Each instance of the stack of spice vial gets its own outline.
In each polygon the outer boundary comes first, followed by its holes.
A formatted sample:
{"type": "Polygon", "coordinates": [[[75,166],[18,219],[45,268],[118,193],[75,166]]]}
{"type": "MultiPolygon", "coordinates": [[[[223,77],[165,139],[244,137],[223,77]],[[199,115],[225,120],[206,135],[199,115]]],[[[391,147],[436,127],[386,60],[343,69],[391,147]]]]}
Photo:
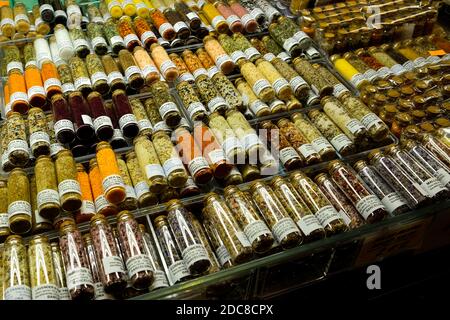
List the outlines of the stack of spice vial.
{"type": "MultiPolygon", "coordinates": [[[[178,199],[167,202],[165,214],[155,217],[153,224],[157,240],[152,238],[127,209],[117,215],[117,231],[109,225],[103,214],[90,215],[90,233],[82,236],[73,221],[67,220],[61,224],[59,244],[50,244],[46,236],[34,236],[26,249],[19,235],[8,236],[2,252],[4,299],[99,299],[124,298],[118,293],[124,291],[129,295],[135,295],[207,274],[245,262],[278,246],[287,249],[312,241],[384,219],[387,215],[397,215],[433,202],[447,199],[450,191],[450,151],[445,143],[433,136],[424,145],[410,140],[401,147],[393,145],[383,152],[376,150],[370,153],[367,161],[359,160],[351,166],[339,160],[330,161],[325,172],[315,173],[314,180],[301,171],[295,171],[285,178],[275,176],[270,182],[256,181],[245,192],[234,185],[225,188],[223,196],[210,192],[204,199],[204,207],[201,217],[197,217],[187,210],[178,199]],[[36,278],[38,265],[33,265],[37,252],[41,252],[47,270],[54,270],[49,277],[36,278]],[[77,281],[82,275],[85,281],[81,283],[77,281]],[[48,290],[42,290],[44,284],[48,290]]],[[[103,181],[109,188],[105,195],[108,200],[119,201],[127,192],[118,185],[120,165],[115,169],[110,166],[115,156],[106,145],[100,148],[96,164],[91,161],[91,169],[98,164],[100,174],[109,173],[103,181]]],[[[11,186],[20,192],[29,188],[27,176],[14,170],[15,177],[0,185],[0,196],[9,198],[17,193],[8,192],[11,186]]],[[[59,158],[56,163],[56,181],[64,173],[64,185],[75,187],[66,172],[58,171],[59,164],[65,169],[71,160],[66,152],[61,152],[59,158]]],[[[52,163],[49,158],[42,158],[36,171],[37,188],[43,183],[39,176],[52,174],[47,170],[52,163]]],[[[81,202],[78,197],[61,197],[61,207],[81,202]]],[[[28,199],[14,199],[9,207],[19,209],[26,206],[28,199]]],[[[51,199],[56,191],[46,189],[38,193],[38,198],[51,199]]],[[[47,204],[44,211],[48,214],[59,212],[47,204]]],[[[15,226],[25,226],[17,220],[22,214],[14,213],[15,226]]],[[[86,207],[85,198],[81,207],[86,207]]]]}
{"type": "Polygon", "coordinates": [[[372,111],[376,113],[391,127],[391,131],[399,137],[404,132],[407,136],[421,131],[430,132],[436,129],[448,127],[450,124],[447,113],[448,103],[444,102],[450,95],[448,80],[449,61],[446,56],[440,57],[428,54],[437,48],[431,42],[433,38],[418,38],[414,40],[417,46],[400,47],[398,43],[392,47],[386,46],[369,48],[368,53],[361,50],[351,53],[346,53],[343,58],[336,56],[332,57],[337,70],[346,78],[361,79],[359,87],[362,99],[372,111]]]}
{"type": "Polygon", "coordinates": [[[431,34],[436,23],[438,10],[432,2],[411,5],[411,2],[393,2],[386,0],[369,3],[356,1],[347,1],[320,6],[309,9],[302,7],[303,1],[291,1],[291,11],[302,16],[301,22],[302,30],[315,39],[325,51],[331,54],[344,52],[353,48],[362,48],[380,44],[409,39],[413,37],[431,34]],[[372,19],[382,17],[383,23],[376,22],[372,19]],[[377,5],[377,13],[374,14],[372,5],[377,5]]]}

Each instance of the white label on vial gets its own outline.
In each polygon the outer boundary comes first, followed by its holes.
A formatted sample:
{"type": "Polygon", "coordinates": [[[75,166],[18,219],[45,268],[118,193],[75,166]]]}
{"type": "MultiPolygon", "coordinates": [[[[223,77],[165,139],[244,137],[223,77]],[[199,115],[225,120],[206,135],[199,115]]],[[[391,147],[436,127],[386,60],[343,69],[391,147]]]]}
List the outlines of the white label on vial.
{"type": "Polygon", "coordinates": [[[216,16],[212,19],[211,24],[213,28],[217,30],[218,25],[221,23],[226,22],[225,18],[221,15],[217,15],[219,16],[216,16]]]}
{"type": "Polygon", "coordinates": [[[4,299],[7,300],[30,300],[32,299],[32,295],[30,287],[25,285],[16,285],[5,289],[4,294],[4,299]]]}
{"type": "Polygon", "coordinates": [[[168,70],[172,68],[176,68],[175,64],[170,60],[167,60],[162,63],[160,67],[160,70],[162,74],[166,74],[168,70]]]}
{"type": "Polygon", "coordinates": [[[403,67],[408,71],[412,71],[415,67],[414,62],[409,60],[407,61],[403,64],[403,67]]]}
{"type": "Polygon", "coordinates": [[[231,58],[226,54],[222,54],[217,57],[216,56],[215,63],[218,68],[222,69],[222,65],[229,62],[232,62],[231,58]]]}
{"type": "Polygon", "coordinates": [[[26,141],[22,140],[13,140],[9,142],[8,147],[7,146],[8,153],[11,153],[13,151],[17,151],[19,150],[24,151],[28,153],[29,151],[28,145],[26,141]]]}
{"type": "Polygon", "coordinates": [[[75,49],[77,49],[84,46],[85,47],[89,47],[88,42],[84,39],[75,39],[74,41],[73,39],[73,44],[75,49]]]}
{"type": "Polygon", "coordinates": [[[43,87],[41,86],[33,86],[29,88],[27,92],[28,97],[30,100],[33,96],[37,95],[41,95],[45,96],[46,93],[43,87]]]}
{"type": "Polygon", "coordinates": [[[283,51],[284,52],[280,52],[277,57],[284,61],[284,62],[288,62],[288,64],[291,60],[291,56],[288,53],[283,51]]]}
{"type": "Polygon", "coordinates": [[[268,61],[271,62],[274,58],[275,60],[275,55],[272,53],[268,53],[264,55],[263,58],[268,61]]]}
{"type": "Polygon", "coordinates": [[[36,143],[43,142],[49,144],[50,144],[50,140],[49,136],[46,132],[40,131],[36,132],[35,132],[30,135],[30,145],[32,146],[36,144],[36,143]]]}
{"type": "Polygon", "coordinates": [[[151,122],[147,119],[143,119],[136,122],[138,123],[139,131],[142,131],[148,129],[152,130],[153,128],[151,122]]]}
{"type": "Polygon", "coordinates": [[[196,80],[199,76],[204,75],[208,76],[208,74],[207,70],[203,68],[200,68],[198,69],[193,72],[194,79],[195,78],[196,80]]]}
{"type": "Polygon", "coordinates": [[[82,206],[80,210],[81,214],[95,214],[95,206],[93,202],[88,200],[83,200],[82,202],[82,206]]]}
{"type": "Polygon", "coordinates": [[[217,149],[212,151],[208,153],[208,156],[212,164],[218,163],[223,161],[227,159],[226,158],[224,151],[220,148],[217,149]]]}
{"type": "Polygon", "coordinates": [[[106,177],[102,180],[102,186],[105,194],[106,193],[112,188],[117,187],[125,187],[123,180],[121,176],[122,175],[114,174],[113,174],[106,177]]]}
{"type": "Polygon", "coordinates": [[[370,69],[368,70],[364,73],[364,77],[369,81],[371,82],[380,76],[378,74],[377,71],[370,69]]]}
{"type": "Polygon", "coordinates": [[[8,217],[8,213],[0,213],[0,228],[5,228],[9,227],[8,217]]]}
{"type": "Polygon", "coordinates": [[[160,288],[167,287],[169,286],[169,284],[166,277],[165,272],[161,270],[154,270],[154,280],[151,286],[150,287],[150,291],[160,288]]]}
{"type": "Polygon", "coordinates": [[[113,127],[111,119],[107,116],[100,116],[95,119],[94,118],[93,125],[96,132],[98,129],[103,127],[106,126],[113,127]]]}
{"type": "Polygon", "coordinates": [[[243,142],[245,149],[247,152],[253,147],[262,143],[260,141],[258,136],[254,133],[249,133],[243,137],[243,142]]]}
{"type": "Polygon", "coordinates": [[[365,130],[365,127],[356,119],[352,119],[346,123],[346,126],[349,131],[353,134],[361,130],[365,130]]]}
{"type": "Polygon", "coordinates": [[[251,247],[251,244],[248,239],[244,232],[240,231],[239,231],[235,233],[237,238],[241,244],[242,246],[247,247],[251,247]]]}
{"type": "Polygon", "coordinates": [[[316,216],[312,214],[310,214],[303,217],[297,221],[297,224],[299,228],[305,235],[306,236],[310,235],[311,233],[317,230],[321,230],[323,228],[316,216]]]}
{"type": "Polygon", "coordinates": [[[344,93],[349,91],[343,84],[339,83],[340,84],[335,85],[333,89],[333,94],[335,97],[339,97],[344,93]]]}
{"type": "Polygon", "coordinates": [[[229,156],[237,149],[241,149],[243,148],[241,143],[240,142],[236,137],[232,136],[233,137],[228,137],[222,144],[222,148],[225,152],[227,156],[229,156]]]}
{"type": "Polygon", "coordinates": [[[209,168],[209,166],[205,158],[200,156],[201,157],[197,157],[191,160],[188,165],[189,171],[193,177],[194,176],[200,171],[200,170],[209,168]]]}
{"type": "Polygon", "coordinates": [[[436,174],[437,178],[441,181],[442,184],[447,185],[450,181],[450,175],[448,171],[444,169],[441,168],[437,170],[436,174]]]}
{"type": "Polygon", "coordinates": [[[67,94],[71,92],[75,91],[75,87],[73,83],[65,83],[61,85],[62,92],[63,94],[67,94]]]}
{"type": "Polygon", "coordinates": [[[240,20],[238,16],[233,14],[231,15],[226,18],[226,21],[230,27],[233,23],[237,22],[240,22],[240,20]]]}
{"type": "Polygon", "coordinates": [[[140,254],[129,258],[126,262],[126,267],[128,271],[129,277],[131,278],[139,272],[152,270],[151,263],[151,261],[148,255],[144,254],[140,254]]]}
{"type": "Polygon", "coordinates": [[[381,67],[381,68],[377,70],[377,73],[380,78],[386,78],[391,75],[392,75],[392,74],[391,70],[387,67],[381,67]]]}
{"type": "Polygon", "coordinates": [[[124,42],[122,37],[117,35],[118,36],[114,36],[110,38],[110,40],[111,46],[115,46],[117,44],[123,44],[124,46],[124,42]]]}
{"type": "Polygon", "coordinates": [[[187,16],[189,20],[193,20],[200,19],[198,15],[194,12],[190,12],[185,15],[187,16]]]}
{"type": "Polygon", "coordinates": [[[211,79],[212,78],[218,73],[219,73],[219,69],[215,66],[210,67],[207,71],[208,71],[208,75],[211,79]]]}
{"type": "Polygon", "coordinates": [[[184,170],[184,167],[182,162],[178,157],[174,157],[169,159],[164,162],[163,166],[166,176],[169,176],[173,171],[178,170],[184,170]]]}
{"type": "Polygon", "coordinates": [[[252,16],[249,14],[244,14],[241,18],[241,20],[245,28],[252,20],[254,20],[252,16]]]}
{"type": "Polygon", "coordinates": [[[208,104],[208,108],[211,113],[215,111],[219,108],[223,106],[227,107],[227,103],[222,97],[218,96],[209,101],[208,104]]]}
{"type": "Polygon", "coordinates": [[[83,123],[83,124],[91,126],[93,126],[93,122],[91,117],[89,115],[83,114],[81,115],[83,123]]]}
{"type": "Polygon", "coordinates": [[[112,82],[119,79],[123,81],[124,79],[121,73],[117,71],[112,71],[114,72],[109,73],[107,77],[108,85],[111,85],[112,82]]]}
{"type": "Polygon", "coordinates": [[[54,203],[59,205],[60,203],[60,199],[59,194],[56,190],[50,189],[44,189],[37,194],[37,200],[38,208],[47,203],[54,203]]]}
{"type": "Polygon", "coordinates": [[[125,185],[126,195],[127,198],[130,198],[137,199],[137,197],[134,189],[133,186],[129,185],[125,185]]]}
{"type": "Polygon", "coordinates": [[[96,16],[98,17],[93,17],[91,21],[91,22],[96,23],[103,23],[105,22],[103,18],[101,17],[100,17],[96,16]]]}
{"type": "Polygon", "coordinates": [[[396,75],[400,75],[407,71],[402,65],[398,64],[395,65],[391,67],[391,71],[396,75]]]}
{"type": "Polygon", "coordinates": [[[260,52],[255,48],[253,47],[251,47],[247,49],[246,48],[244,52],[248,59],[250,60],[256,57],[261,56],[260,52]]]}
{"type": "Polygon", "coordinates": [[[278,242],[281,242],[285,237],[294,232],[298,232],[298,229],[293,220],[289,217],[286,217],[281,219],[276,223],[275,224],[272,229],[273,233],[276,238],[278,242]]]}
{"type": "Polygon", "coordinates": [[[190,118],[193,119],[194,115],[199,112],[207,113],[205,108],[201,102],[194,102],[190,104],[187,109],[190,118]]]}
{"type": "Polygon", "coordinates": [[[258,114],[261,109],[268,108],[267,104],[258,99],[251,103],[249,107],[252,112],[256,115],[258,114]]]}
{"type": "Polygon", "coordinates": [[[194,264],[199,261],[204,260],[209,260],[208,254],[204,246],[200,244],[195,244],[187,247],[183,250],[182,255],[184,261],[188,269],[194,264]]]}
{"type": "Polygon", "coordinates": [[[320,137],[315,139],[311,142],[311,143],[314,149],[319,153],[324,149],[328,148],[332,148],[332,147],[326,138],[322,137],[320,137]]]}
{"type": "Polygon", "coordinates": [[[67,15],[70,17],[73,14],[81,15],[81,11],[79,6],[77,5],[68,5],[66,8],[67,15]]]}
{"type": "Polygon", "coordinates": [[[107,46],[106,40],[102,37],[96,37],[91,40],[91,43],[94,48],[100,45],[107,46]]]}
{"type": "Polygon", "coordinates": [[[438,179],[437,179],[433,177],[428,179],[421,184],[422,188],[432,197],[433,197],[440,192],[443,191],[447,190],[438,179]]]}
{"type": "Polygon", "coordinates": [[[66,18],[67,18],[66,12],[62,10],[55,10],[55,17],[62,16],[66,18]]]}
{"type": "Polygon", "coordinates": [[[30,66],[34,66],[36,67],[38,66],[36,61],[35,60],[31,60],[27,62],[26,61],[25,68],[26,68],[30,66]]]}
{"type": "Polygon", "coordinates": [[[368,217],[376,210],[381,209],[385,209],[383,205],[378,198],[374,195],[370,195],[363,198],[357,202],[355,206],[358,211],[363,217],[366,221],[368,217]]]}
{"type": "Polygon", "coordinates": [[[94,84],[98,81],[105,80],[103,81],[107,81],[107,75],[103,72],[95,72],[95,73],[91,75],[91,80],[92,84],[94,84]]]}
{"type": "Polygon", "coordinates": [[[162,118],[165,119],[168,113],[173,112],[178,112],[178,109],[175,103],[173,102],[166,102],[159,107],[159,112],[162,118]]]}
{"type": "Polygon", "coordinates": [[[260,95],[261,91],[262,91],[267,88],[270,88],[271,86],[267,79],[258,79],[254,84],[252,90],[253,88],[254,93],[258,96],[260,95]]]}
{"type": "Polygon", "coordinates": [[[298,44],[297,40],[291,37],[291,38],[286,39],[283,44],[283,49],[287,51],[288,52],[290,52],[294,46],[298,44]]]}
{"type": "Polygon", "coordinates": [[[67,285],[69,289],[69,290],[76,289],[76,287],[84,285],[88,285],[93,286],[93,283],[92,276],[89,269],[84,267],[77,267],[67,271],[66,275],[67,281],[67,285]]]}
{"type": "Polygon", "coordinates": [[[154,125],[153,132],[161,131],[165,131],[167,132],[171,131],[171,130],[164,121],[161,121],[159,122],[154,125]]]}
{"type": "Polygon", "coordinates": [[[138,41],[139,43],[139,39],[136,34],[132,33],[127,35],[124,38],[124,42],[126,47],[128,47],[131,42],[134,41],[138,41]]]}
{"type": "Polygon", "coordinates": [[[0,26],[3,27],[5,25],[13,25],[15,24],[14,20],[13,20],[9,18],[5,18],[1,19],[1,21],[0,26]]]}
{"type": "Polygon", "coordinates": [[[189,72],[184,72],[186,73],[181,74],[178,79],[180,82],[184,81],[189,82],[191,83],[195,81],[195,79],[193,75],[189,72]]]}
{"type": "Polygon", "coordinates": [[[167,31],[173,29],[172,25],[170,23],[166,22],[167,23],[163,23],[158,29],[159,34],[163,37],[166,32],[167,31]]]}
{"type": "Polygon", "coordinates": [[[58,143],[54,143],[50,145],[50,154],[52,157],[54,156],[62,150],[65,150],[65,148],[62,144],[58,143]]]}
{"type": "Polygon", "coordinates": [[[129,66],[125,71],[125,75],[126,79],[129,83],[130,79],[130,77],[136,74],[142,75],[141,74],[141,70],[136,66],[129,66]]]}
{"type": "Polygon", "coordinates": [[[136,195],[138,199],[144,194],[148,193],[149,191],[149,187],[147,182],[146,181],[142,181],[138,183],[134,185],[134,187],[136,195]]]}
{"type": "Polygon", "coordinates": [[[52,6],[53,5],[47,4],[42,4],[41,6],[40,4],[39,11],[41,15],[42,15],[42,14],[45,10],[49,10],[53,12],[54,12],[54,10],[52,6]]]}
{"type": "Polygon", "coordinates": [[[441,59],[437,56],[428,56],[426,59],[427,63],[434,64],[440,61],[441,59]]]}
{"type": "Polygon", "coordinates": [[[7,64],[7,73],[8,75],[10,71],[14,69],[18,69],[22,74],[23,72],[23,66],[21,62],[15,61],[13,61],[7,64]]]}
{"type": "Polygon", "coordinates": [[[407,205],[406,204],[401,196],[396,192],[393,192],[388,194],[381,199],[382,204],[385,206],[389,213],[393,212],[398,208],[402,206],[407,205]]]}
{"type": "Polygon", "coordinates": [[[131,123],[137,124],[137,121],[135,116],[133,115],[135,114],[124,114],[119,120],[119,126],[121,131],[123,131],[124,127],[129,124],[133,124],[131,123]]]}
{"type": "Polygon", "coordinates": [[[237,64],[238,61],[243,58],[244,59],[246,59],[247,58],[244,52],[240,50],[238,50],[231,53],[231,58],[234,63],[237,64]]]}
{"type": "Polygon", "coordinates": [[[274,88],[278,96],[279,93],[280,95],[281,90],[285,89],[284,88],[289,86],[289,85],[288,81],[284,78],[278,78],[280,79],[275,80],[273,84],[273,88],[274,88]]]}
{"type": "Polygon", "coordinates": [[[61,83],[59,79],[53,78],[49,78],[51,79],[47,79],[44,83],[44,88],[47,92],[51,86],[54,86],[61,87],[61,83]]]}
{"type": "Polygon", "coordinates": [[[293,147],[286,147],[288,148],[281,149],[279,155],[280,159],[283,164],[283,166],[287,162],[292,159],[299,158],[298,154],[293,147]]]}
{"type": "Polygon", "coordinates": [[[186,24],[185,22],[180,21],[176,23],[173,26],[176,33],[178,33],[182,30],[185,29],[189,29],[189,28],[186,24]]]}
{"type": "Polygon", "coordinates": [[[172,264],[168,267],[169,271],[169,274],[171,278],[174,283],[178,282],[182,279],[190,275],[183,261],[183,259],[172,264]]]}
{"type": "Polygon", "coordinates": [[[356,87],[360,87],[358,86],[362,83],[361,82],[365,80],[365,78],[362,74],[358,73],[351,77],[350,82],[356,87]]]}
{"type": "Polygon", "coordinates": [[[55,135],[57,136],[59,132],[60,132],[63,130],[67,130],[74,131],[74,127],[72,122],[71,121],[66,119],[61,119],[63,120],[60,120],[55,123],[54,124],[55,135]]]}
{"type": "Polygon", "coordinates": [[[52,284],[43,284],[32,288],[32,299],[35,300],[59,300],[59,293],[58,288],[56,285],[52,284]]]}
{"type": "Polygon", "coordinates": [[[108,10],[110,11],[116,6],[120,6],[120,3],[118,1],[112,0],[114,1],[109,2],[108,6],[108,10]]]}
{"type": "Polygon", "coordinates": [[[301,42],[305,40],[305,39],[309,39],[309,37],[305,32],[301,31],[297,31],[293,36],[293,38],[297,40],[299,42],[301,42]]]}
{"type": "Polygon", "coordinates": [[[102,262],[104,269],[106,275],[113,273],[123,273],[125,272],[123,263],[122,259],[118,256],[107,256],[102,259],[102,262]]]}
{"type": "Polygon", "coordinates": [[[24,20],[28,22],[29,24],[30,22],[27,15],[25,14],[16,14],[14,18],[15,23],[17,24],[20,20],[24,20]]]}
{"type": "Polygon", "coordinates": [[[448,53],[443,56],[441,58],[442,61],[450,60],[450,53],[448,53]]]}
{"type": "Polygon", "coordinates": [[[78,181],[77,180],[67,179],[65,180],[64,180],[58,184],[58,191],[61,199],[65,194],[70,193],[76,193],[81,195],[81,189],[78,181]]]}
{"type": "Polygon", "coordinates": [[[264,12],[259,8],[255,8],[250,11],[250,15],[256,20],[258,20],[260,16],[265,16],[264,12]]]}
{"type": "Polygon", "coordinates": [[[216,254],[220,264],[222,266],[226,263],[231,260],[231,257],[228,251],[224,245],[222,245],[216,249],[216,254]]]}
{"type": "Polygon", "coordinates": [[[296,76],[292,78],[289,83],[294,92],[298,92],[296,91],[303,87],[308,86],[307,82],[301,77],[300,76],[296,76]]]}
{"type": "Polygon", "coordinates": [[[59,300],[71,300],[71,297],[69,291],[67,287],[62,287],[58,289],[58,292],[59,300]]]}
{"type": "Polygon", "coordinates": [[[344,148],[352,144],[352,141],[344,134],[340,134],[332,138],[330,142],[337,151],[339,152],[344,148]]]}
{"type": "Polygon", "coordinates": [[[330,223],[335,220],[340,218],[339,214],[338,213],[333,206],[329,205],[326,205],[318,210],[315,215],[321,224],[322,226],[326,227],[330,223]]]}
{"type": "Polygon", "coordinates": [[[307,159],[312,155],[316,154],[317,153],[312,144],[307,143],[302,145],[298,148],[298,149],[301,154],[302,154],[305,159],[307,159]]]}
{"type": "Polygon", "coordinates": [[[75,78],[74,84],[76,89],[79,90],[80,90],[80,88],[84,86],[89,86],[90,88],[91,84],[90,79],[86,77],[81,77],[76,79],[75,78]]]}
{"type": "Polygon", "coordinates": [[[18,101],[28,101],[28,98],[27,93],[23,92],[16,92],[12,94],[11,93],[10,99],[11,103],[18,101]]]}
{"type": "Polygon", "coordinates": [[[32,216],[31,209],[31,204],[26,201],[18,200],[20,201],[15,201],[9,204],[8,207],[8,218],[10,219],[15,216],[20,214],[24,214],[30,217],[32,216]]]}
{"type": "Polygon", "coordinates": [[[370,129],[372,126],[382,124],[382,120],[375,114],[373,113],[369,113],[367,114],[361,118],[361,122],[365,128],[370,129]]]}
{"type": "Polygon", "coordinates": [[[244,228],[244,232],[250,242],[251,244],[261,236],[266,235],[270,235],[271,233],[266,224],[261,220],[257,220],[252,222],[251,222],[247,225],[244,228]]]}
{"type": "Polygon", "coordinates": [[[104,196],[105,195],[99,195],[95,200],[95,207],[97,212],[98,212],[105,208],[109,206],[109,203],[104,196]]]}

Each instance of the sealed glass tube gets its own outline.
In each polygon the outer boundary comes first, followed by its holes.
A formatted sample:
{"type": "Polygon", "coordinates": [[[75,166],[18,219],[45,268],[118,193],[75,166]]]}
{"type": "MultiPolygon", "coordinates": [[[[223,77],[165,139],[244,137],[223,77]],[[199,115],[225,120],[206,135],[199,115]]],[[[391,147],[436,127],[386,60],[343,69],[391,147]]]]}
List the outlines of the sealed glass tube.
{"type": "Polygon", "coordinates": [[[397,215],[409,211],[409,208],[406,202],[403,198],[398,192],[394,191],[392,187],[386,183],[378,173],[363,160],[359,160],[359,161],[355,163],[354,167],[358,174],[358,175],[364,182],[377,196],[381,201],[385,207],[391,215],[397,215]]]}
{"type": "Polygon", "coordinates": [[[30,286],[29,272],[27,254],[26,248],[21,237],[17,235],[11,235],[6,239],[3,251],[3,296],[4,300],[32,300],[32,292],[30,286]]]}
{"type": "Polygon", "coordinates": [[[93,281],[81,234],[76,227],[73,221],[68,220],[62,223],[60,230],[61,235],[59,241],[63,258],[64,260],[67,278],[67,286],[72,300],[90,300],[94,298],[94,288],[93,281]]]}
{"type": "MultiPolygon", "coordinates": [[[[126,154],[126,163],[134,188],[139,203],[139,207],[145,207],[156,204],[158,201],[156,194],[151,192],[147,181],[141,169],[135,152],[130,152],[126,154]]],[[[135,150],[137,145],[135,144],[135,150]]]]}
{"type": "Polygon", "coordinates": [[[30,189],[28,177],[23,169],[17,168],[10,172],[7,184],[8,192],[8,221],[11,232],[21,234],[28,232],[32,226],[32,217],[30,195],[30,189]]]}
{"type": "Polygon", "coordinates": [[[332,235],[349,230],[346,225],[336,210],[317,185],[308,177],[303,172],[297,171],[289,175],[292,184],[299,193],[310,209],[318,219],[328,235],[332,235]]]}
{"type": "Polygon", "coordinates": [[[252,184],[250,188],[252,199],[260,211],[271,229],[277,240],[284,249],[292,248],[300,244],[303,239],[300,231],[286,210],[279,201],[274,192],[271,188],[263,183],[258,181],[252,184]]]}

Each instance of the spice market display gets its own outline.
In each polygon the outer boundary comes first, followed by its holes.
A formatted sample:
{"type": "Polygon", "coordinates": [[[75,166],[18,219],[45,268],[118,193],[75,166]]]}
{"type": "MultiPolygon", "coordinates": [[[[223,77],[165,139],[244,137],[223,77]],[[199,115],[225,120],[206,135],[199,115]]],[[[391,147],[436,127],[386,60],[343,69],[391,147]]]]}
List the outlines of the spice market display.
{"type": "MultiPolygon", "coordinates": [[[[289,262],[292,257],[308,257],[317,248],[331,248],[336,251],[314,269],[335,266],[336,259],[359,262],[358,255],[347,259],[339,256],[339,242],[351,239],[364,243],[364,238],[387,226],[449,211],[450,188],[450,36],[436,20],[442,1],[384,0],[329,1],[275,0],[106,0],[84,3],[73,0],[40,0],[29,7],[19,1],[0,8],[1,117],[0,126],[0,300],[78,300],[188,298],[264,298],[279,290],[274,279],[255,274],[252,270],[289,262]],[[250,289],[249,278],[264,284],[259,290],[250,289]]],[[[320,278],[312,272],[310,278],[297,280],[308,282],[320,278]]]]}

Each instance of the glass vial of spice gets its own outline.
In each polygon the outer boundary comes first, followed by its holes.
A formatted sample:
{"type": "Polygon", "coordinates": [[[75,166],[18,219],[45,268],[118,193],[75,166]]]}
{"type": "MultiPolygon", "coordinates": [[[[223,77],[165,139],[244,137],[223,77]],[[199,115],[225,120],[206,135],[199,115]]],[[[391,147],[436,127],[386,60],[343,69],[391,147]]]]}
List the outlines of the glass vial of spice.
{"type": "Polygon", "coordinates": [[[80,186],[77,179],[77,173],[76,164],[72,154],[70,150],[61,150],[56,156],[55,165],[56,169],[56,173],[58,184],[58,189],[61,206],[64,210],[71,212],[75,211],[81,208],[82,204],[80,186]]]}
{"type": "Polygon", "coordinates": [[[19,168],[16,168],[11,171],[9,175],[7,184],[8,194],[8,221],[11,232],[19,234],[23,234],[29,231],[32,226],[32,217],[30,197],[30,187],[28,178],[24,170],[19,168]]]}

